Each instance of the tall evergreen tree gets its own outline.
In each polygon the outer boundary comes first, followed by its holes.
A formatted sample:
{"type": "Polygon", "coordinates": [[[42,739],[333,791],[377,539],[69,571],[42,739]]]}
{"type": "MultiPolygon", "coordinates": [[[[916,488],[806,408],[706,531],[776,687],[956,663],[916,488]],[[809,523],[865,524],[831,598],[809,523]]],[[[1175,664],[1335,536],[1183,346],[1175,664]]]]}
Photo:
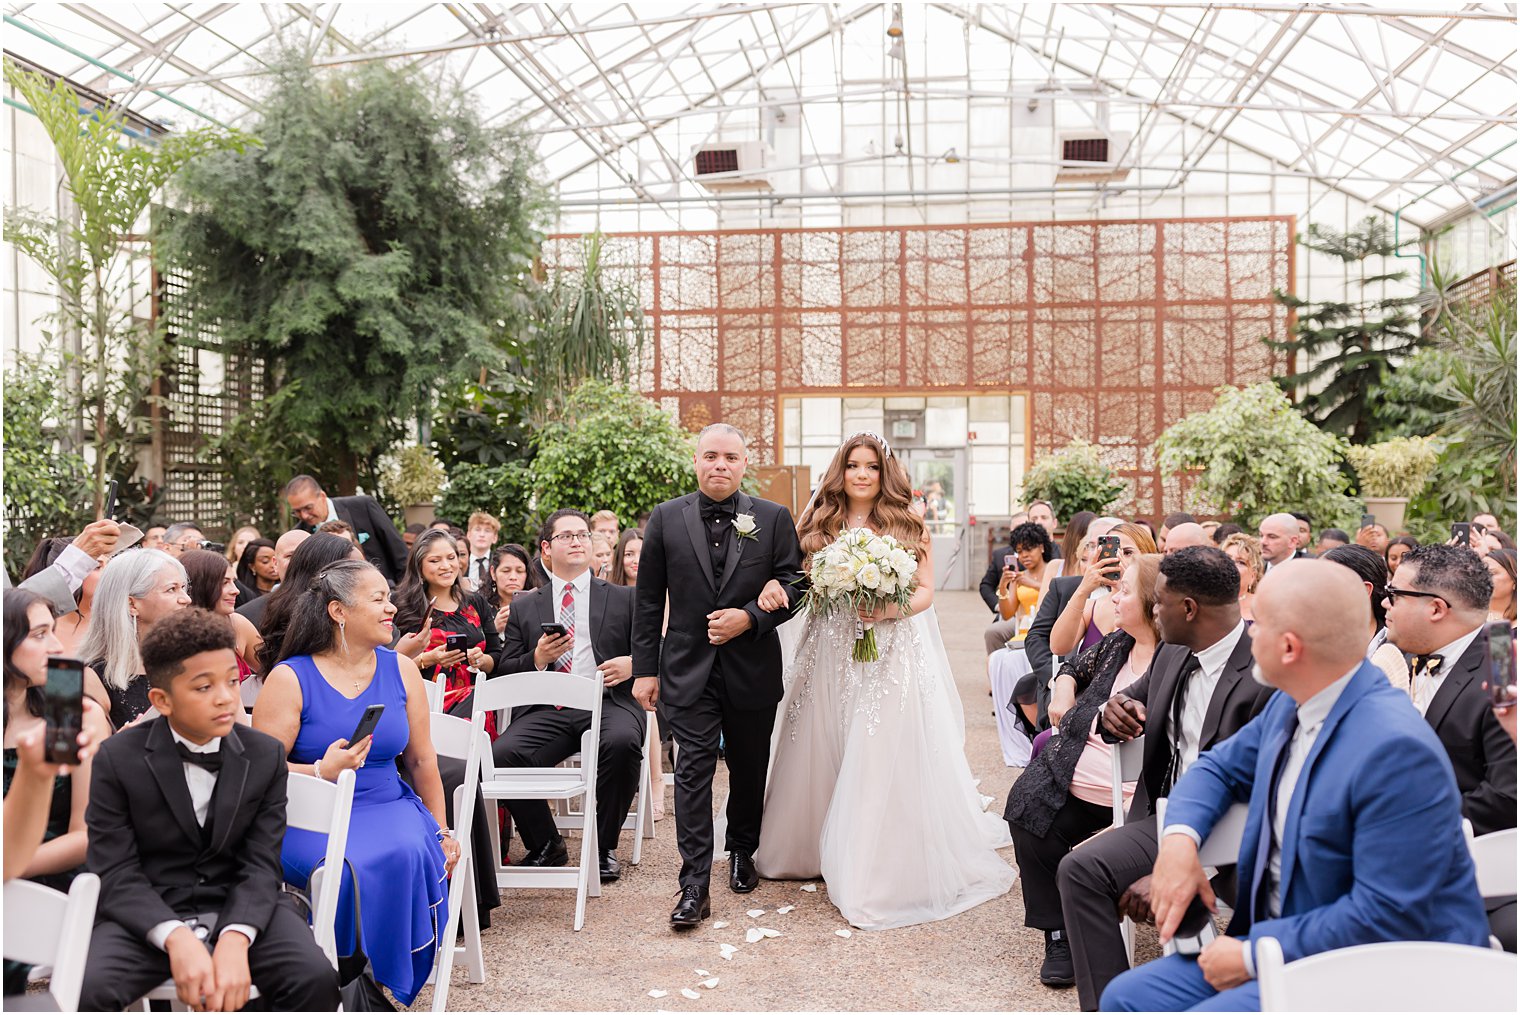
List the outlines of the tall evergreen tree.
{"type": "Polygon", "coordinates": [[[1353,443],[1368,444],[1378,426],[1368,396],[1397,364],[1427,343],[1420,330],[1420,296],[1370,296],[1387,284],[1407,281],[1408,272],[1379,272],[1383,260],[1398,249],[1386,221],[1371,215],[1347,233],[1313,223],[1298,242],[1310,249],[1354,266],[1358,273],[1348,286],[1348,294],[1359,294],[1364,298],[1312,302],[1275,290],[1275,298],[1298,314],[1293,336],[1286,340],[1262,339],[1273,349],[1293,355],[1297,371],[1275,379],[1303,414],[1324,430],[1352,438],[1353,443]]]}

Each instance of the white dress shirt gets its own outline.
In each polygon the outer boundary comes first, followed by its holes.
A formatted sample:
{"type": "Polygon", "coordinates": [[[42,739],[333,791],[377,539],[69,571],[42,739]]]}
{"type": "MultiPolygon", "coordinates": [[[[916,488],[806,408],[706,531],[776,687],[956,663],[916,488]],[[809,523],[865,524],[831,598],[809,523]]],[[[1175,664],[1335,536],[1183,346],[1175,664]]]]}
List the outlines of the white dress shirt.
{"type": "Polygon", "coordinates": [[[473,591],[482,591],[485,586],[487,579],[482,573],[481,568],[483,564],[488,572],[490,559],[490,551],[483,555],[473,555],[469,557],[466,568],[466,576],[471,585],[473,591]]]}
{"type": "Polygon", "coordinates": [[[1481,631],[1480,626],[1439,649],[1431,655],[1441,656],[1442,664],[1438,672],[1433,676],[1423,674],[1419,676],[1411,687],[1411,698],[1416,708],[1422,716],[1426,714],[1431,701],[1438,691],[1445,678],[1455,667],[1481,631]]]}
{"type": "Polygon", "coordinates": [[[324,494],[325,499],[328,506],[328,513],[322,524],[330,521],[339,520],[339,516],[336,510],[335,504],[332,498],[324,494]]]}
{"type": "Polygon", "coordinates": [[[1201,668],[1189,681],[1185,694],[1181,727],[1172,733],[1179,747],[1181,758],[1179,777],[1196,761],[1200,753],[1204,720],[1214,692],[1228,662],[1245,630],[1245,625],[1242,620],[1224,638],[1196,653],[1201,668]]]}
{"type": "MultiPolygon", "coordinates": [[[[217,774],[199,766],[186,762],[182,765],[197,824],[204,826],[218,778],[217,774]]],[[[215,754],[220,752],[222,738],[213,738],[204,744],[195,744],[184,737],[170,724],[168,728],[174,741],[194,753],[215,754]]],[[[148,941],[160,950],[165,949],[167,939],[174,930],[187,925],[181,920],[162,921],[148,931],[148,941]]],[[[221,931],[237,931],[245,935],[251,944],[257,936],[257,931],[249,925],[229,924],[221,931]]]]}
{"type": "Polygon", "coordinates": [[[551,588],[553,593],[552,612],[558,622],[566,586],[574,587],[574,608],[575,626],[571,673],[591,679],[599,679],[593,649],[590,616],[589,592],[591,584],[591,573],[588,568],[569,583],[550,571],[551,588]]]}

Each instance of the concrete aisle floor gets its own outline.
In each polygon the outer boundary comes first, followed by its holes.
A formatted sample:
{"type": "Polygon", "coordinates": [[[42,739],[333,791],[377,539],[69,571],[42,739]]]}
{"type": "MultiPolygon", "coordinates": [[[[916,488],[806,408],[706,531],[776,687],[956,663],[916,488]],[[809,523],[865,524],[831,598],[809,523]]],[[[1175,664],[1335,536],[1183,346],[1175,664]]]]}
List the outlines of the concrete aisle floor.
{"type": "MultiPolygon", "coordinates": [[[[666,921],[676,893],[678,868],[671,791],[666,787],[666,817],[657,823],[637,868],[628,864],[630,833],[625,832],[619,850],[625,876],[588,903],[584,930],[572,933],[573,894],[566,892],[508,891],[484,936],[488,981],[475,986],[464,981],[464,968],[456,968],[449,1000],[450,1010],[716,1011],[721,1010],[1076,1010],[1075,990],[1048,990],[1037,981],[1044,948],[1040,934],[1024,928],[1020,889],[953,918],[933,924],[841,938],[834,931],[847,927],[819,882],[817,893],[805,893],[798,882],[766,882],[748,896],[729,892],[724,872],[715,867],[712,919],[695,931],[677,936],[666,921]],[[783,935],[747,945],[744,931],[753,925],[774,928],[783,935]],[[715,988],[701,987],[699,969],[720,979],[715,988]],[[731,961],[720,957],[720,942],[739,946],[731,961]],[[767,910],[758,921],[745,916],[749,909],[767,910]],[[699,992],[697,1001],[681,996],[682,987],[699,992]],[[663,999],[646,996],[652,988],[669,992],[663,999]],[[781,916],[774,910],[788,904],[797,908],[781,916]]],[[[982,633],[988,613],[975,592],[943,592],[937,598],[937,614],[966,713],[966,752],[972,769],[998,813],[1017,771],[1003,767],[987,688],[982,633]]],[[[724,797],[727,774],[720,764],[714,798],[724,797]]],[[[428,1010],[431,989],[418,998],[413,1009],[428,1010]]]]}

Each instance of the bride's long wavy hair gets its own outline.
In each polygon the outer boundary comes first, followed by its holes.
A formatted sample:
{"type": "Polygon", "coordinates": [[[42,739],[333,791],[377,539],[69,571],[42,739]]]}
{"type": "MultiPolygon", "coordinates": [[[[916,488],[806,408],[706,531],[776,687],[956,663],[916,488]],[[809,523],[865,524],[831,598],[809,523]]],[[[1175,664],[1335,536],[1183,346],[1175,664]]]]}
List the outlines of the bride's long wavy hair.
{"type": "Polygon", "coordinates": [[[906,547],[918,552],[926,542],[927,532],[922,519],[912,508],[912,485],[906,470],[896,458],[888,454],[880,441],[870,434],[857,434],[842,444],[826,470],[809,507],[805,510],[798,523],[799,540],[804,553],[809,556],[833,542],[847,525],[848,498],[845,488],[845,470],[851,451],[865,446],[875,452],[881,465],[880,491],[868,521],[873,531],[892,535],[906,547]]]}

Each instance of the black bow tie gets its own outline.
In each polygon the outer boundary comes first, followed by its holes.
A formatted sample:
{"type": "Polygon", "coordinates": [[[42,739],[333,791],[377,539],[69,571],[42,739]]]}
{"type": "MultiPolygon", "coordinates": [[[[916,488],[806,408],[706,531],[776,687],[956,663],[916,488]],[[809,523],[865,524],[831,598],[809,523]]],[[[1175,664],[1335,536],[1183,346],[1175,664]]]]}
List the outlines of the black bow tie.
{"type": "Polygon", "coordinates": [[[1444,664],[1445,660],[1443,656],[1438,654],[1430,654],[1426,655],[1414,655],[1411,660],[1411,673],[1416,678],[1423,674],[1432,678],[1438,676],[1444,664]]]}
{"type": "Polygon", "coordinates": [[[709,522],[721,519],[725,517],[734,517],[736,513],[735,499],[731,497],[721,502],[711,500],[704,495],[700,499],[699,505],[702,517],[709,522]]]}
{"type": "Polygon", "coordinates": [[[222,759],[220,751],[203,753],[190,750],[185,744],[176,741],[175,745],[182,762],[198,766],[214,774],[218,773],[222,765],[222,759]]]}

